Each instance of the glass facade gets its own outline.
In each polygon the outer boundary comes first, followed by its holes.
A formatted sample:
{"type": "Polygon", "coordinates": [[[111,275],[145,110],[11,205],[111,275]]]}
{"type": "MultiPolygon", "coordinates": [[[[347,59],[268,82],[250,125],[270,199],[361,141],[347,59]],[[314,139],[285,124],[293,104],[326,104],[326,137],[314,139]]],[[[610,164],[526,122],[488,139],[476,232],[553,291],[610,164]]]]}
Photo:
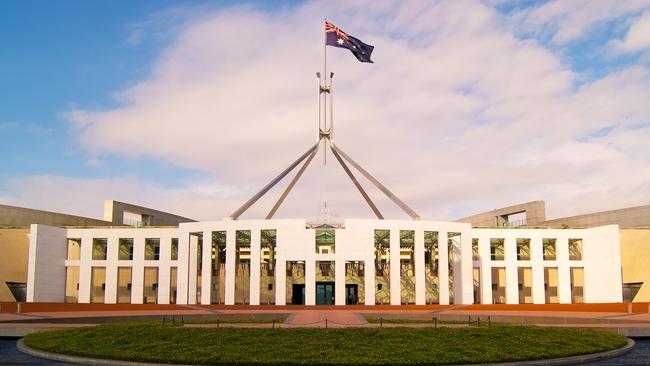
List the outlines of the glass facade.
{"type": "Polygon", "coordinates": [[[251,230],[236,230],[236,237],[235,264],[236,271],[235,278],[235,304],[248,304],[250,301],[250,275],[251,253],[251,230]]]}
{"type": "Polygon", "coordinates": [[[374,230],[375,263],[375,304],[390,304],[390,230],[374,230]]]}
{"type": "Polygon", "coordinates": [[[132,285],[132,267],[118,267],[118,271],[117,298],[117,303],[131,303],[132,285]]]}
{"type": "Polygon", "coordinates": [[[439,277],[438,266],[439,262],[438,251],[438,232],[432,231],[424,231],[424,250],[425,288],[425,301],[429,304],[439,304],[439,277]]]}
{"type": "Polygon", "coordinates": [[[415,242],[415,231],[407,230],[400,230],[400,296],[402,304],[415,304],[415,268],[414,264],[415,242]]]}
{"type": "Polygon", "coordinates": [[[277,235],[276,230],[261,230],[260,237],[260,304],[266,304],[268,305],[275,304],[276,253],[277,241],[277,235]]]}

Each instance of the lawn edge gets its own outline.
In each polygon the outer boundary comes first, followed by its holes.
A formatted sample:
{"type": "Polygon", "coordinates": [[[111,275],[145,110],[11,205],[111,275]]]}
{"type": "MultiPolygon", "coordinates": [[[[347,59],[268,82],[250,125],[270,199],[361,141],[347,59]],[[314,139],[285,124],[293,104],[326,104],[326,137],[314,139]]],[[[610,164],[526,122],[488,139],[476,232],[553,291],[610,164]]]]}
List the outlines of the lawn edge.
{"type": "MultiPolygon", "coordinates": [[[[611,350],[597,353],[542,360],[520,361],[484,364],[472,364],[456,365],[454,366],[485,365],[511,365],[534,366],[547,365],[545,366],[558,365],[567,365],[607,359],[619,356],[632,350],[635,345],[635,341],[628,337],[626,346],[611,350]]],[[[95,365],[105,365],[134,366],[141,365],[156,366],[171,365],[166,363],[154,363],[134,362],[117,360],[90,358],[86,357],[72,356],[44,351],[32,348],[24,344],[24,339],[22,338],[17,341],[16,347],[18,351],[36,357],[56,361],[67,362],[76,364],[95,365]]],[[[173,364],[181,366],[193,366],[185,364],[173,364]]]]}

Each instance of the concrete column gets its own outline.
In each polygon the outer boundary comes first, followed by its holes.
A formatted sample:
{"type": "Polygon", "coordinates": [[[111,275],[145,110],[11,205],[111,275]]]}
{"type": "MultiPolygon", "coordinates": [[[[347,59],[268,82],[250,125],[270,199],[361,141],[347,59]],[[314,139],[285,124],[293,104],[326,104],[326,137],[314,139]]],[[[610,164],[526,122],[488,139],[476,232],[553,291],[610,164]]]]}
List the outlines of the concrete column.
{"type": "Polygon", "coordinates": [[[444,305],[449,305],[449,284],[448,261],[448,236],[446,231],[440,231],[438,235],[438,259],[439,293],[439,304],[444,305]]]}
{"type": "Polygon", "coordinates": [[[188,282],[188,304],[196,304],[197,284],[197,270],[198,240],[198,236],[189,234],[189,249],[188,282]]]}
{"type": "Polygon", "coordinates": [[[190,244],[189,233],[186,231],[179,231],[179,236],[177,270],[177,298],[176,300],[177,304],[188,304],[189,271],[189,262],[190,244]]]}
{"type": "Polygon", "coordinates": [[[105,303],[110,304],[115,304],[117,301],[117,264],[116,266],[118,255],[118,237],[109,237],[107,240],[107,260],[105,261],[106,265],[105,294],[105,303]]]}
{"type": "Polygon", "coordinates": [[[479,241],[480,271],[480,282],[481,304],[493,304],[492,293],[492,284],[491,271],[492,267],[491,263],[490,242],[490,237],[480,237],[479,241]]]}
{"type": "Polygon", "coordinates": [[[65,286],[66,272],[65,265],[67,250],[67,229],[42,225],[32,224],[30,228],[28,263],[28,274],[26,296],[28,302],[63,302],[65,299],[65,286]]]}
{"type": "Polygon", "coordinates": [[[226,234],[226,249],[225,282],[225,305],[234,305],[235,299],[235,295],[236,257],[236,231],[233,229],[229,229],[226,234]]]}
{"type": "MultiPolygon", "coordinates": [[[[375,265],[374,258],[375,254],[373,249],[366,255],[364,263],[364,278],[365,292],[364,301],[365,305],[375,305],[375,293],[376,289],[375,278],[375,265]]],[[[374,232],[372,238],[374,248],[374,232]]]]}
{"type": "Polygon", "coordinates": [[[249,301],[251,305],[260,305],[260,260],[261,245],[260,241],[261,233],[259,229],[251,229],[251,247],[250,278],[250,290],[249,301]]]}
{"type": "Polygon", "coordinates": [[[568,255],[568,238],[558,238],[556,242],[556,251],[558,267],[558,294],[560,303],[571,303],[571,298],[570,275],[568,255]]]}
{"type": "Polygon", "coordinates": [[[473,304],[473,270],[472,241],[471,232],[468,230],[461,233],[460,260],[456,265],[455,272],[454,288],[455,286],[456,299],[455,303],[464,304],[473,304]]]}
{"type": "Polygon", "coordinates": [[[544,272],[543,253],[542,238],[537,237],[535,238],[531,238],[531,256],[532,278],[532,288],[533,304],[545,304],[544,272]]]}
{"type": "Polygon", "coordinates": [[[346,275],[345,271],[346,265],[344,259],[336,259],[335,264],[335,305],[346,305],[346,294],[345,290],[346,280],[346,275]]]}
{"type": "Polygon", "coordinates": [[[133,304],[143,304],[144,279],[144,244],[145,240],[144,237],[135,237],[134,240],[133,256],[132,279],[131,302],[133,304]]]}
{"type": "Polygon", "coordinates": [[[516,238],[510,236],[506,236],[504,244],[505,257],[504,259],[506,282],[506,304],[518,304],[519,301],[518,286],[517,253],[516,252],[516,238]]]}
{"type": "Polygon", "coordinates": [[[160,304],[169,304],[170,278],[170,267],[171,237],[160,237],[160,247],[158,271],[158,280],[157,303],[160,304]]]}
{"type": "Polygon", "coordinates": [[[170,292],[170,270],[169,261],[165,260],[160,265],[158,270],[158,291],[157,304],[169,304],[170,292]]]}
{"type": "Polygon", "coordinates": [[[315,260],[305,260],[305,305],[315,305],[315,296],[316,298],[315,289],[316,274],[315,267],[315,260]]]}
{"type": "Polygon", "coordinates": [[[207,305],[211,303],[212,280],[212,231],[203,231],[202,253],[201,284],[201,304],[207,305]]]}
{"type": "Polygon", "coordinates": [[[400,280],[401,274],[400,267],[400,231],[394,228],[390,230],[390,299],[391,305],[401,305],[401,287],[400,280]]]}
{"type": "Polygon", "coordinates": [[[92,236],[81,237],[80,263],[79,280],[78,303],[90,303],[91,282],[92,262],[92,236]]]}
{"type": "Polygon", "coordinates": [[[426,302],[425,297],[425,277],[424,254],[424,231],[420,229],[415,231],[414,263],[415,279],[415,285],[416,305],[425,305],[426,302]]]}
{"type": "Polygon", "coordinates": [[[276,257],[275,288],[275,305],[286,305],[286,260],[282,257],[276,257]]]}

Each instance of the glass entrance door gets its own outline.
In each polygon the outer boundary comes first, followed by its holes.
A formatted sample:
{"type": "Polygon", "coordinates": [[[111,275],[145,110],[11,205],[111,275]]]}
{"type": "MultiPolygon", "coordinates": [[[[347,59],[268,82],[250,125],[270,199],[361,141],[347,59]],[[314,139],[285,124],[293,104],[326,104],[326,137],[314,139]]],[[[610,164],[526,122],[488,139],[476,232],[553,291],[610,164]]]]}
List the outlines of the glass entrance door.
{"type": "Polygon", "coordinates": [[[305,285],[303,284],[293,284],[292,287],[292,299],[291,303],[295,305],[304,305],[305,303],[305,285]]]}
{"type": "Polygon", "coordinates": [[[335,302],[334,282],[316,282],[316,305],[333,305],[335,302]]]}
{"type": "Polygon", "coordinates": [[[354,305],[358,304],[358,285],[356,284],[346,284],[346,305],[354,305]]]}

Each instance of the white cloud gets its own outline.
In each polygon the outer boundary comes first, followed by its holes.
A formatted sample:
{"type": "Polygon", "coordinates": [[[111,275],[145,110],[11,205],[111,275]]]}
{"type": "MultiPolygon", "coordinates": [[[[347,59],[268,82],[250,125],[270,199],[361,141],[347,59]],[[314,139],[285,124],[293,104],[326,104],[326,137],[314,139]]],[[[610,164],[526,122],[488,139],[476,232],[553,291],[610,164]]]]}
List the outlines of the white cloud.
{"type": "Polygon", "coordinates": [[[634,19],[631,24],[625,36],[622,40],[615,40],[611,42],[611,44],[615,51],[627,53],[642,51],[647,50],[650,46],[650,11],[646,11],[644,14],[634,19]]]}
{"type": "Polygon", "coordinates": [[[585,37],[593,27],[613,20],[617,18],[639,12],[650,7],[650,0],[627,0],[605,1],[579,0],[552,0],[532,8],[526,8],[518,13],[514,18],[520,29],[528,33],[551,36],[554,43],[563,44],[585,37]]]}
{"type": "MultiPolygon", "coordinates": [[[[650,76],[647,69],[636,66],[573,89],[577,75],[548,50],[531,40],[519,40],[502,25],[503,17],[490,7],[477,2],[314,2],[269,13],[241,7],[217,10],[187,26],[159,57],[149,77],[118,95],[124,106],[107,110],[76,109],[69,114],[82,143],[90,152],[155,157],[183,167],[213,172],[214,180],[176,190],[164,190],[146,180],[84,181],[89,188],[79,206],[124,194],[125,199],[201,219],[217,219],[227,215],[311,145],[316,137],[316,86],[313,73],[322,65],[322,15],[362,40],[376,46],[373,65],[358,63],[347,50],[328,48],[329,70],[334,70],[336,142],[422,215],[443,220],[528,200],[547,199],[552,216],[647,203],[650,159],[633,131],[650,120],[650,76]],[[605,127],[614,131],[601,139],[592,136],[605,127]]],[[[326,168],[316,162],[278,215],[283,216],[310,216],[324,200],[345,217],[369,216],[369,210],[331,158],[326,168]]],[[[543,29],[551,24],[560,43],[579,36],[604,13],[626,14],[644,5],[636,2],[574,2],[552,2],[522,15],[532,28],[543,29]]],[[[392,217],[404,217],[387,200],[378,198],[378,204],[392,217]]],[[[271,196],[250,214],[260,216],[274,203],[271,196]]],[[[49,195],[22,194],[33,202],[48,201],[49,195]]]]}

